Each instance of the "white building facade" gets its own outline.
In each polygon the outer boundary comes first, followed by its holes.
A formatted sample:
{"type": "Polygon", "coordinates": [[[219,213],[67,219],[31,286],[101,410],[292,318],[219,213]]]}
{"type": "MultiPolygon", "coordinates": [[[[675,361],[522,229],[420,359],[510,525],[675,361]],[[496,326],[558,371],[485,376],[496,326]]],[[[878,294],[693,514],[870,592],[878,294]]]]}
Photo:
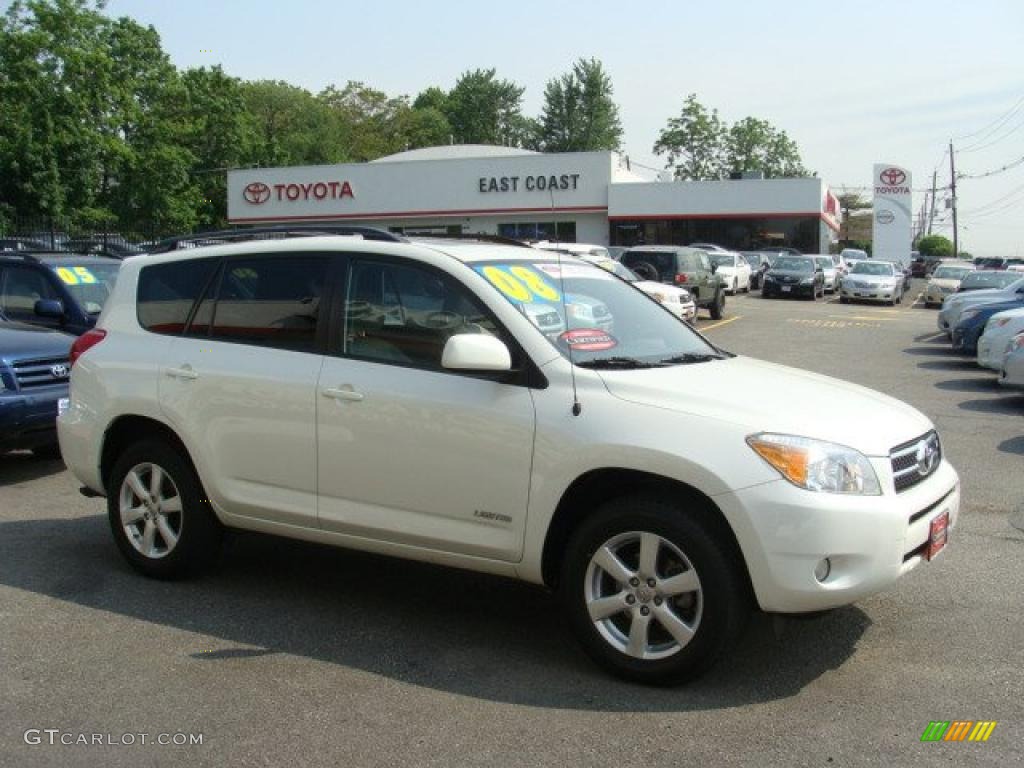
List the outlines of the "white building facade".
{"type": "Polygon", "coordinates": [[[820,179],[744,180],[714,182],[673,182],[658,180],[657,174],[630,167],[628,160],[613,152],[539,153],[504,147],[454,145],[409,151],[367,163],[236,170],[228,173],[228,217],[233,225],[344,223],[379,227],[402,233],[487,233],[522,239],[557,239],[568,242],[611,244],[714,242],[741,250],[766,245],[791,245],[805,252],[826,252],[839,226],[838,202],[820,179]]]}

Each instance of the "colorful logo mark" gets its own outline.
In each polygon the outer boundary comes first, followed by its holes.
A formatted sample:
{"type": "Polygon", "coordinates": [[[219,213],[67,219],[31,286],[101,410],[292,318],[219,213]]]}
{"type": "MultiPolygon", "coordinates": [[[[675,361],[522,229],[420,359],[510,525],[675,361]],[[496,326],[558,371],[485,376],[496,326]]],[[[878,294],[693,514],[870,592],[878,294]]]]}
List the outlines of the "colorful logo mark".
{"type": "Polygon", "coordinates": [[[988,741],[998,721],[930,721],[919,739],[923,742],[952,741],[967,741],[981,742],[988,741]]]}

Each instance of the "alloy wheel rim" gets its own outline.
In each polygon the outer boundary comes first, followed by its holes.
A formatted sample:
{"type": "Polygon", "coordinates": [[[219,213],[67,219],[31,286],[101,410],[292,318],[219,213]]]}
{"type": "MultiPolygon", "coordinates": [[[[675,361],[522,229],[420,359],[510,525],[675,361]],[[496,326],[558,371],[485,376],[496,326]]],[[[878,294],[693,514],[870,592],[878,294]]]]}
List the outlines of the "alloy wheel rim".
{"type": "Polygon", "coordinates": [[[171,476],[159,465],[149,462],[144,462],[131,467],[122,482],[119,495],[119,513],[125,535],[135,550],[148,559],[160,559],[170,554],[179,542],[183,525],[182,503],[180,494],[171,476]]]}
{"type": "Polygon", "coordinates": [[[682,551],[670,541],[652,532],[631,531],[619,534],[607,540],[592,555],[585,575],[584,594],[587,611],[599,634],[616,650],[631,657],[644,660],[656,660],[672,656],[688,645],[698,630],[702,616],[703,598],[701,583],[696,570],[682,551]]]}

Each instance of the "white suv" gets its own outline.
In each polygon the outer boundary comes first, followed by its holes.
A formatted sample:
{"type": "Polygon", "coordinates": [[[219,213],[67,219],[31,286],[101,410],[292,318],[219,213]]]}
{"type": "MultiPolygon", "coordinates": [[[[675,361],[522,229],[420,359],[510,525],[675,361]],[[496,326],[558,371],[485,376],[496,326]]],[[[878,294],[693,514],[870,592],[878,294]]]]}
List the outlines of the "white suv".
{"type": "Polygon", "coordinates": [[[737,637],[753,604],[769,612],[810,612],[850,603],[880,590],[941,550],[959,514],[959,481],[928,418],[898,400],[853,384],[726,353],[610,272],[569,257],[485,242],[386,242],[338,236],[309,236],[192,248],[127,260],[96,328],[73,346],[70,406],[58,420],[62,456],[89,493],[106,495],[112,533],[129,563],[149,577],[172,578],[196,572],[215,560],[224,528],[247,529],[510,576],[560,590],[570,624],[588,653],[614,674],[649,683],[681,682],[707,669],[737,637]],[[530,315],[540,304],[557,316],[547,334],[530,315]],[[747,398],[752,381],[762,396],[747,398]]]}

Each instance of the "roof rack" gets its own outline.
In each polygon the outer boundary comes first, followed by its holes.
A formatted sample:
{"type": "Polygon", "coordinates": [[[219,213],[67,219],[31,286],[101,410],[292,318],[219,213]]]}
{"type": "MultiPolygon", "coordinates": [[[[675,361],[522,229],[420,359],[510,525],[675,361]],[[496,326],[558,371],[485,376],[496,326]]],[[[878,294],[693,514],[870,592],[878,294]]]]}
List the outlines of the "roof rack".
{"type": "Polygon", "coordinates": [[[159,241],[147,252],[156,254],[168,252],[185,248],[251,240],[332,235],[359,236],[366,240],[389,242],[407,242],[404,238],[393,233],[373,227],[342,225],[327,225],[305,226],[282,225],[278,226],[216,230],[169,238],[159,241]]]}
{"type": "Polygon", "coordinates": [[[530,248],[530,245],[519,240],[498,235],[479,233],[462,233],[454,234],[432,233],[409,233],[406,237],[413,240],[421,238],[445,240],[444,239],[487,242],[512,246],[530,248]]]}

